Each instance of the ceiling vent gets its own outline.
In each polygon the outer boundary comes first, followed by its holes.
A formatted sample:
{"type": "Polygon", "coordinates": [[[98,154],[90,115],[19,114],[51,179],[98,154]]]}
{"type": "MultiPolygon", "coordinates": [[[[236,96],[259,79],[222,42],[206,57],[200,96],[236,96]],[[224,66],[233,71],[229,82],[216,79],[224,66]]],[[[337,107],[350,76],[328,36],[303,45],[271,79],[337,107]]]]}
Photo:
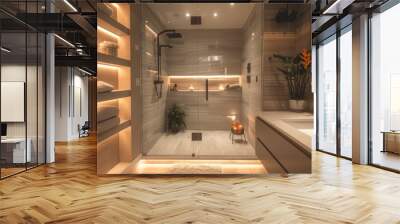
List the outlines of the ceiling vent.
{"type": "Polygon", "coordinates": [[[191,16],[191,25],[200,25],[202,24],[202,20],[201,16],[191,16]]]}

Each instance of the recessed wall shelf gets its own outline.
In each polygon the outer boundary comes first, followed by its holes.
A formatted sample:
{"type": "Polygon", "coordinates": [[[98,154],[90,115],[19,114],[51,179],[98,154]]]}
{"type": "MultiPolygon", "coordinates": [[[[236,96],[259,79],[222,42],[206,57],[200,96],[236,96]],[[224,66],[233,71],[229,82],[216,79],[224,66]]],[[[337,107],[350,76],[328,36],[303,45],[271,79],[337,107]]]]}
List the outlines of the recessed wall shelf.
{"type": "Polygon", "coordinates": [[[115,127],[110,129],[110,130],[104,132],[97,135],[97,141],[100,142],[101,142],[114,135],[117,134],[123,130],[131,126],[131,121],[129,120],[127,121],[122,121],[119,125],[115,127]]]}
{"type": "Polygon", "coordinates": [[[130,35],[130,29],[126,27],[114,19],[108,16],[102,12],[100,11],[97,12],[97,13],[99,21],[98,20],[98,25],[108,30],[109,31],[118,35],[130,35]]]}
{"type": "Polygon", "coordinates": [[[132,92],[131,90],[115,90],[115,91],[104,93],[98,93],[97,97],[97,101],[100,102],[111,100],[113,100],[121,98],[130,97],[132,92]]]}
{"type": "Polygon", "coordinates": [[[102,63],[110,65],[125,66],[130,66],[130,61],[125,59],[113,56],[100,53],[98,53],[97,56],[98,57],[97,59],[98,63],[102,63]]]}

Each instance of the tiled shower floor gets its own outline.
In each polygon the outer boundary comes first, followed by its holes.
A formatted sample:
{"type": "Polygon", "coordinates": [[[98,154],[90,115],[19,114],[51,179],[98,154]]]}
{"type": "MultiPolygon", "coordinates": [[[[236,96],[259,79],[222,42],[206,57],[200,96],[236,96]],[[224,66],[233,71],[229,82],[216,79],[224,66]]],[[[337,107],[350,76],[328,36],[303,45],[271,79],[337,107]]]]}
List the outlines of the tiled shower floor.
{"type": "Polygon", "coordinates": [[[204,131],[192,130],[185,130],[187,131],[176,134],[164,134],[147,153],[147,156],[193,156],[195,157],[210,156],[236,157],[244,159],[255,157],[255,152],[251,144],[241,141],[239,136],[235,136],[236,141],[232,144],[229,131],[211,130],[204,131]],[[202,132],[202,141],[192,141],[192,132],[202,132]]]}

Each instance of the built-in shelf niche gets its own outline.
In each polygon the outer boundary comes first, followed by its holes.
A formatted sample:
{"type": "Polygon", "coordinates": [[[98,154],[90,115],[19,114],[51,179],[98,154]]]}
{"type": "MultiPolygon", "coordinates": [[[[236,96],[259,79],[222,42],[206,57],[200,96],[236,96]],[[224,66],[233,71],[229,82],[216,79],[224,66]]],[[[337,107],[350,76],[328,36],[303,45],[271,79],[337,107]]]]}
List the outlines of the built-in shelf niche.
{"type": "MultiPolygon", "coordinates": [[[[98,24],[97,35],[98,52],[97,63],[98,81],[102,81],[113,86],[113,91],[98,93],[97,96],[98,108],[103,107],[114,107],[118,108],[117,117],[118,122],[113,122],[111,126],[108,126],[102,130],[98,130],[97,138],[98,158],[98,174],[106,174],[112,167],[121,162],[129,161],[131,159],[132,141],[132,124],[131,120],[132,114],[132,84],[132,69],[131,30],[130,18],[133,10],[131,5],[126,3],[103,3],[98,5],[98,11],[97,20],[98,24]]],[[[97,126],[100,127],[100,123],[105,121],[100,121],[97,126]]]]}
{"type": "Polygon", "coordinates": [[[119,58],[125,59],[129,61],[131,60],[130,45],[130,40],[131,36],[130,31],[130,8],[128,4],[105,3],[99,4],[98,21],[97,28],[99,36],[97,36],[98,52],[105,55],[115,56],[119,58]]]}
{"type": "Polygon", "coordinates": [[[241,89],[241,82],[240,75],[218,75],[214,76],[210,75],[211,76],[169,76],[168,81],[169,91],[185,92],[188,91],[197,91],[201,92],[206,90],[214,92],[217,91],[221,91],[237,89],[241,89]]]}

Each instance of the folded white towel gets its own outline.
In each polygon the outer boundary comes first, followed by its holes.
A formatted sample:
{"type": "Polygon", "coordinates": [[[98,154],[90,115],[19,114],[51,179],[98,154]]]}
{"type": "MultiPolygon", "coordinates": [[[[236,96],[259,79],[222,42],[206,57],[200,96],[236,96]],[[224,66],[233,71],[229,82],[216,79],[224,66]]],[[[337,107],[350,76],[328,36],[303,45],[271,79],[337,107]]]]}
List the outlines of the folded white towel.
{"type": "Polygon", "coordinates": [[[97,84],[97,92],[100,93],[109,92],[113,90],[114,90],[114,86],[110,84],[103,81],[98,81],[97,84]]]}

